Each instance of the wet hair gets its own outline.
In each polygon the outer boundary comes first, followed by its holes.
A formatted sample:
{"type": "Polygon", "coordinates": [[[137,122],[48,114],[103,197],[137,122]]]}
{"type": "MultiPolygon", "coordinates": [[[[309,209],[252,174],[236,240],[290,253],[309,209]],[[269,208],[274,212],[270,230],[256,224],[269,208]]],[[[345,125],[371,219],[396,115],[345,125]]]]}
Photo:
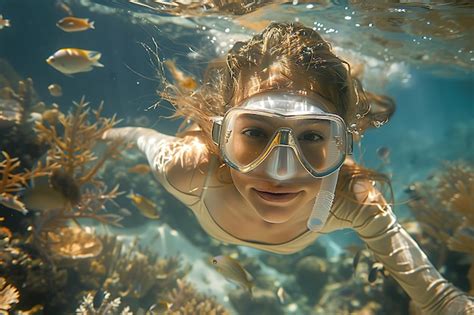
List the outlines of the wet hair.
{"type": "MultiPolygon", "coordinates": [[[[238,105],[247,98],[258,93],[274,90],[286,90],[310,96],[314,92],[334,105],[331,110],[343,118],[356,140],[367,129],[385,123],[395,110],[395,104],[391,98],[370,93],[364,91],[359,80],[351,75],[351,66],[332,52],[331,45],[327,42],[315,31],[299,23],[272,23],[259,34],[244,42],[237,42],[224,58],[216,59],[210,63],[200,87],[193,91],[184,91],[172,84],[167,83],[161,93],[161,97],[171,102],[176,109],[174,117],[183,117],[188,122],[198,125],[202,133],[202,138],[210,153],[220,157],[218,150],[211,137],[211,117],[224,115],[227,110],[238,105]]],[[[355,179],[364,179],[388,184],[391,190],[389,179],[384,175],[355,164],[345,165],[341,169],[337,192],[350,191],[355,179]]]]}

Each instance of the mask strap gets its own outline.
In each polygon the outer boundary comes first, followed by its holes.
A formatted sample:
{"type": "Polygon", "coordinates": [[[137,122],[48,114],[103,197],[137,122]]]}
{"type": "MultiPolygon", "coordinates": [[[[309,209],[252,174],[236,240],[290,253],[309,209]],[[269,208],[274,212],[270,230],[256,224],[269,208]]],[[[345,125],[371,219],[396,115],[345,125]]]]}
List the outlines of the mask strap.
{"type": "Polygon", "coordinates": [[[332,206],[335,194],[335,189],[337,184],[339,169],[330,175],[322,179],[320,192],[318,194],[315,199],[315,203],[312,210],[307,222],[307,227],[312,231],[317,232],[321,230],[325,224],[332,206]]]}

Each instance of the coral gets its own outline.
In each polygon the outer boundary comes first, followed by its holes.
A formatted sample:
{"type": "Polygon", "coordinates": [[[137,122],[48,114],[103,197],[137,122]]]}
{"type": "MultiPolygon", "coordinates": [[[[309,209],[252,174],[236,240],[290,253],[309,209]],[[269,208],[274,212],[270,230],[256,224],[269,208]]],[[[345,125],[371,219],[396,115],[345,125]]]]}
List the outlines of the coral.
{"type": "Polygon", "coordinates": [[[130,315],[134,314],[129,310],[129,307],[125,307],[120,312],[119,309],[121,302],[120,298],[116,298],[112,300],[110,297],[110,293],[104,291],[104,296],[102,301],[101,301],[100,305],[94,306],[94,296],[90,293],[83,297],[83,300],[79,307],[76,310],[76,314],[79,315],[130,315]]]}
{"type": "Polygon", "coordinates": [[[313,301],[318,301],[328,280],[328,270],[327,261],[315,256],[307,256],[302,259],[296,264],[296,268],[295,273],[297,283],[299,284],[302,290],[309,299],[313,301]]]}
{"type": "Polygon", "coordinates": [[[205,315],[209,314],[222,315],[229,314],[224,308],[211,298],[208,298],[203,295],[198,293],[189,283],[181,279],[176,279],[177,286],[167,296],[165,299],[173,303],[171,308],[163,314],[174,315],[205,315]]]}
{"type": "Polygon", "coordinates": [[[108,236],[102,236],[99,238],[103,245],[103,249],[100,255],[93,260],[87,260],[80,262],[74,269],[78,272],[81,282],[92,289],[101,286],[103,281],[103,287],[113,295],[134,300],[145,298],[158,299],[158,295],[166,289],[173,287],[177,278],[182,277],[188,272],[185,267],[182,271],[178,257],[162,258],[148,250],[140,249],[137,245],[138,241],[137,239],[131,244],[127,245],[122,242],[118,241],[116,237],[108,236]]]}
{"type": "Polygon", "coordinates": [[[20,296],[17,289],[13,286],[8,284],[6,284],[6,280],[2,277],[0,277],[0,311],[7,311],[12,308],[12,305],[18,303],[19,301],[20,296]]]}
{"type": "Polygon", "coordinates": [[[25,80],[18,81],[18,88],[16,92],[12,87],[8,86],[4,87],[0,90],[0,98],[3,102],[9,100],[11,104],[16,103],[16,109],[21,118],[15,123],[24,123],[28,119],[29,115],[34,107],[40,103],[38,99],[37,95],[33,86],[33,81],[30,77],[25,80]]]}
{"type": "MultiPolygon", "coordinates": [[[[50,148],[47,153],[47,163],[59,166],[61,171],[50,173],[49,182],[52,187],[59,192],[69,201],[63,208],[51,210],[45,210],[36,218],[33,226],[35,230],[34,235],[35,244],[40,248],[46,250],[45,255],[52,255],[51,238],[67,231],[66,226],[72,220],[79,225],[79,219],[88,218],[107,224],[119,225],[121,217],[110,213],[100,214],[105,208],[105,204],[119,195],[118,186],[108,191],[107,186],[98,177],[98,172],[102,167],[107,159],[116,157],[121,147],[117,141],[106,147],[105,152],[99,157],[92,151],[101,138],[103,133],[113,127],[117,122],[114,117],[110,118],[101,117],[102,103],[97,110],[92,110],[95,120],[94,124],[89,122],[90,111],[89,104],[82,98],[80,102],[75,104],[74,110],[66,115],[57,115],[57,121],[42,120],[37,122],[35,127],[40,141],[47,143],[50,148]],[[58,131],[62,129],[62,134],[58,131]]],[[[75,236],[80,235],[76,229],[75,236]]]]}
{"type": "MultiPolygon", "coordinates": [[[[412,199],[408,204],[417,220],[418,220],[423,231],[435,242],[445,246],[438,246],[437,252],[441,253],[438,258],[438,265],[444,264],[447,261],[448,249],[454,251],[471,255],[471,259],[474,253],[474,168],[470,165],[464,162],[459,161],[457,162],[446,162],[443,169],[439,171],[424,182],[420,182],[412,184],[407,191],[412,195],[412,199]]],[[[470,289],[472,293],[474,289],[474,278],[471,271],[469,274],[470,289]]],[[[474,262],[469,269],[473,270],[474,262]]]]}
{"type": "Polygon", "coordinates": [[[252,297],[249,301],[249,295],[241,291],[234,291],[229,294],[229,298],[235,308],[239,314],[259,314],[263,315],[268,314],[277,315],[284,314],[283,310],[280,305],[274,292],[268,290],[254,289],[253,292],[252,297]]]}
{"type": "Polygon", "coordinates": [[[9,208],[26,214],[27,210],[22,202],[18,198],[15,194],[23,189],[23,187],[27,185],[27,182],[36,177],[46,175],[56,166],[53,162],[47,166],[43,166],[40,162],[37,167],[30,171],[19,172],[18,170],[21,164],[18,158],[13,158],[6,152],[2,150],[3,159],[0,163],[0,203],[9,208]]]}

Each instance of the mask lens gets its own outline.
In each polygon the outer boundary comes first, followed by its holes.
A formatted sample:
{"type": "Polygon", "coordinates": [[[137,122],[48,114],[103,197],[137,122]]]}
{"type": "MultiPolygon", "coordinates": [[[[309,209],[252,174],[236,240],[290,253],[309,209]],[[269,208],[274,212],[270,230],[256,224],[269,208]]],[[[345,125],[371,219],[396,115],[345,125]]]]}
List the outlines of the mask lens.
{"type": "Polygon", "coordinates": [[[242,170],[249,167],[253,168],[251,163],[260,162],[266,151],[268,155],[266,159],[276,158],[274,154],[268,154],[269,152],[273,153],[277,147],[278,158],[275,162],[275,167],[281,167],[285,169],[293,169],[297,166],[287,164],[301,164],[314,175],[320,175],[324,176],[339,166],[345,155],[345,129],[343,124],[337,120],[327,119],[322,116],[318,118],[307,118],[303,116],[291,116],[287,117],[277,116],[271,113],[240,110],[229,111],[223,122],[221,133],[220,146],[226,158],[236,167],[242,170]],[[273,149],[269,150],[269,145],[272,145],[273,149]],[[282,130],[291,130],[290,132],[282,130]]]}
{"type": "Polygon", "coordinates": [[[346,148],[343,125],[334,120],[318,119],[305,119],[294,129],[294,134],[300,153],[300,158],[305,165],[320,175],[332,170],[339,165],[345,154],[346,148]]]}
{"type": "Polygon", "coordinates": [[[257,114],[232,112],[227,116],[223,126],[221,145],[228,159],[238,167],[246,167],[260,157],[264,151],[272,137],[275,130],[272,125],[271,120],[264,116],[257,114]]]}

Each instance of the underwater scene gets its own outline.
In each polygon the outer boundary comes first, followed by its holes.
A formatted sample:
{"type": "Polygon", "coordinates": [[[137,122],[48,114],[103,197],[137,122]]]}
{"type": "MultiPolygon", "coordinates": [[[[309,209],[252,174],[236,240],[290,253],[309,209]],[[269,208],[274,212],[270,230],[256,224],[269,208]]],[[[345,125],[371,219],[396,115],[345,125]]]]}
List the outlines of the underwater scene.
{"type": "MultiPolygon", "coordinates": [[[[439,304],[447,305],[455,295],[474,300],[474,37],[474,1],[374,1],[352,0],[285,1],[183,0],[0,0],[0,314],[350,314],[365,315],[474,314],[474,306],[441,309],[428,303],[440,283],[454,289],[439,304]],[[396,237],[381,245],[367,233],[354,227],[356,219],[331,230],[304,231],[305,244],[296,249],[278,245],[286,238],[270,230],[257,234],[255,220],[223,224],[240,237],[228,238],[231,233],[209,227],[214,215],[201,216],[199,195],[215,201],[215,208],[230,209],[235,200],[214,191],[208,180],[187,190],[188,196],[174,191],[175,172],[160,173],[171,160],[191,186],[195,178],[182,170],[189,166],[203,174],[196,156],[203,152],[203,142],[178,141],[157,153],[159,144],[170,139],[197,139],[205,132],[211,146],[215,131],[208,123],[216,114],[225,115],[228,101],[244,90],[262,91],[273,75],[259,81],[265,71],[294,74],[272,59],[275,51],[295,47],[289,42],[264,40],[260,51],[247,53],[244,48],[272,32],[274,23],[319,35],[330,44],[302,48],[296,65],[310,55],[309,65],[328,67],[311,49],[322,46],[336,56],[354,84],[358,104],[364,100],[368,106],[351,120],[343,116],[352,142],[352,161],[389,185],[370,184],[383,192],[381,212],[397,219],[385,235],[402,235],[411,241],[398,243],[396,237]],[[253,54],[268,48],[267,66],[250,71],[248,77],[236,75],[254,66],[253,54]],[[398,267],[411,259],[405,251],[415,248],[413,269],[402,271],[398,267]],[[179,105],[182,100],[196,101],[192,111],[179,105]],[[205,107],[216,100],[222,111],[205,107]],[[150,140],[135,130],[154,132],[150,140]],[[434,279],[429,285],[417,284],[418,279],[434,279]],[[261,238],[254,247],[243,243],[261,238]],[[396,264],[388,260],[402,252],[396,264]],[[221,83],[234,82],[235,90],[221,83]],[[114,130],[122,131],[122,136],[114,137],[114,130]],[[386,247],[400,248],[383,253],[386,247]],[[119,129],[125,127],[139,127],[148,129],[119,129]]],[[[262,203],[279,204],[297,192],[256,192],[262,203]]],[[[298,158],[306,170],[319,171],[307,157],[298,158]]],[[[287,239],[301,239],[299,234],[285,231],[287,239]]],[[[338,168],[348,158],[344,150],[338,168]]],[[[231,177],[238,183],[234,164],[231,177]]]]}

